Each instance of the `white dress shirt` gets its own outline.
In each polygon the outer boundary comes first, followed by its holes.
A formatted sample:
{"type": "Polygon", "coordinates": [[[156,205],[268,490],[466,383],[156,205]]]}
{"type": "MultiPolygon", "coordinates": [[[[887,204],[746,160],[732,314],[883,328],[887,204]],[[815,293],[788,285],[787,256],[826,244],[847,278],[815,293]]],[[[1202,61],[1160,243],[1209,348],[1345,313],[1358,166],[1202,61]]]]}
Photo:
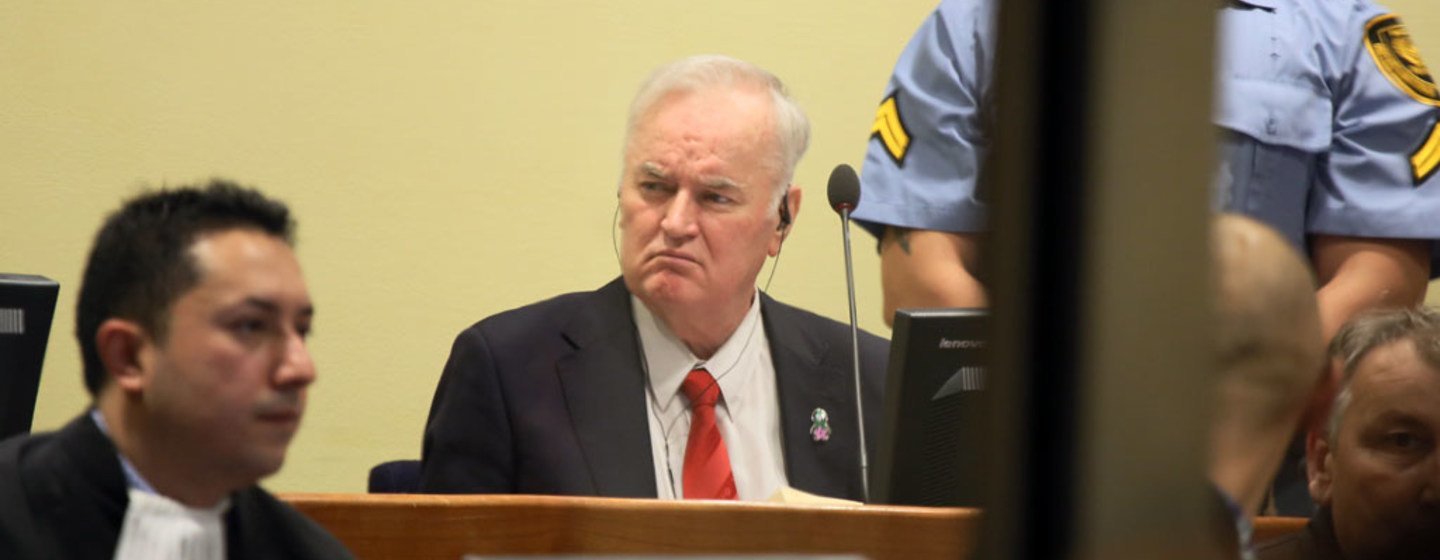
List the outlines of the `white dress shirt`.
{"type": "Polygon", "coordinates": [[[780,430],[779,403],[774,367],[761,315],[758,297],[754,297],[746,315],[727,341],[707,360],[700,360],[632,294],[632,310],[644,356],[644,365],[647,376],[647,413],[659,499],[678,499],[683,497],[683,466],[691,419],[690,404],[679,389],[690,370],[703,367],[715,378],[723,394],[716,408],[717,423],[729,455],[739,500],[763,501],[787,484],[780,430]]]}
{"type": "Polygon", "coordinates": [[[229,506],[228,500],[212,508],[191,508],[161,495],[133,488],[128,490],[129,500],[115,552],[114,560],[224,560],[226,556],[223,515],[229,506]]]}

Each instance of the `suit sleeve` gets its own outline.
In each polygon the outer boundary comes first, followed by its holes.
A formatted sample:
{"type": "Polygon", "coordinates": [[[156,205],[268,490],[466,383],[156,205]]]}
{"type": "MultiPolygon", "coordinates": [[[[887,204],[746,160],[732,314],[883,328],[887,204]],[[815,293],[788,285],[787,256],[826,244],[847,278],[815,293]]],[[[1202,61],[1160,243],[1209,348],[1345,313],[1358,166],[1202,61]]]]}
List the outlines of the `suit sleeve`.
{"type": "Polygon", "coordinates": [[[227,558],[234,560],[260,559],[273,560],[354,560],[354,555],[337,539],[316,522],[257,486],[234,494],[232,506],[227,516],[227,558]]]}
{"type": "Polygon", "coordinates": [[[34,518],[25,489],[19,466],[21,453],[29,438],[25,436],[16,436],[0,446],[0,558],[37,558],[58,557],[58,550],[46,545],[43,535],[34,518]]]}
{"type": "Polygon", "coordinates": [[[515,490],[515,465],[509,416],[494,358],[482,329],[476,326],[461,333],[455,341],[435,393],[425,430],[422,457],[421,491],[428,493],[509,493],[515,490]]]}

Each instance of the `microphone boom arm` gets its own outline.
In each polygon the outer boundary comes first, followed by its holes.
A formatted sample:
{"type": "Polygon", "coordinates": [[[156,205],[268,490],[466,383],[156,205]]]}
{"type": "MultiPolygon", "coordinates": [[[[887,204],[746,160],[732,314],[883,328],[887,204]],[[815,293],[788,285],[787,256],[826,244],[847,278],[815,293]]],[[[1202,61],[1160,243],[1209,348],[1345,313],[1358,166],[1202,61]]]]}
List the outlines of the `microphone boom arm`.
{"type": "Polygon", "coordinates": [[[859,440],[859,454],[863,499],[867,504],[870,500],[868,466],[868,454],[866,445],[862,387],[859,362],[857,317],[851,246],[850,225],[850,208],[842,204],[839,208],[840,213],[844,250],[852,350],[852,367],[854,375],[855,398],[859,440]]]}
{"type": "Polygon", "coordinates": [[[868,466],[868,453],[866,445],[862,382],[859,359],[857,315],[850,232],[850,213],[857,207],[861,197],[859,178],[852,167],[842,163],[833,170],[829,178],[827,191],[830,205],[840,215],[844,246],[845,268],[849,306],[849,319],[851,334],[852,363],[859,446],[859,464],[861,473],[862,495],[866,503],[870,502],[868,466]]]}

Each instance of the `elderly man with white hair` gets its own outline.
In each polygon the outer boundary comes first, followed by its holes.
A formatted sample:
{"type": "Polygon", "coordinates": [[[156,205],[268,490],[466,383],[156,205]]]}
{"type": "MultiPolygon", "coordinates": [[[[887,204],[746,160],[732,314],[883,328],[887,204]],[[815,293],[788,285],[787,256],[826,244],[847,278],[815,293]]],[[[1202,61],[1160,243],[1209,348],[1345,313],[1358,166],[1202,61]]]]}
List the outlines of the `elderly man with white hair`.
{"type": "MultiPolygon", "coordinates": [[[[762,500],[787,486],[826,496],[860,499],[862,488],[848,327],[776,301],[755,288],[765,258],[777,255],[799,212],[802,193],[792,176],[809,140],[808,120],[775,76],[751,64],[723,56],[698,56],[661,66],[642,86],[631,106],[619,189],[621,277],[595,291],[568,294],[489,317],[463,331],[455,341],[432,404],[423,444],[422,491],[441,493],[514,493],[707,499],[762,500]]],[[[865,406],[878,412],[887,345],[882,339],[863,333],[859,350],[865,406]]]]}

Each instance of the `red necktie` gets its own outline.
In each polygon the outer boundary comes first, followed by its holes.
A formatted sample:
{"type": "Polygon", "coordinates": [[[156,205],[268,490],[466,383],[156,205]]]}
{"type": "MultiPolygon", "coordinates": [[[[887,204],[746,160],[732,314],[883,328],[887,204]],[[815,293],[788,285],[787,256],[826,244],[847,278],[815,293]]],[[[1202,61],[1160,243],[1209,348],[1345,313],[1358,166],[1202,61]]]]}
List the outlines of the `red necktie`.
{"type": "Polygon", "coordinates": [[[691,403],[692,416],[683,469],[683,493],[685,499],[735,499],[737,494],[727,449],[716,422],[715,406],[721,395],[719,385],[705,369],[695,369],[690,372],[680,387],[691,403]]]}

